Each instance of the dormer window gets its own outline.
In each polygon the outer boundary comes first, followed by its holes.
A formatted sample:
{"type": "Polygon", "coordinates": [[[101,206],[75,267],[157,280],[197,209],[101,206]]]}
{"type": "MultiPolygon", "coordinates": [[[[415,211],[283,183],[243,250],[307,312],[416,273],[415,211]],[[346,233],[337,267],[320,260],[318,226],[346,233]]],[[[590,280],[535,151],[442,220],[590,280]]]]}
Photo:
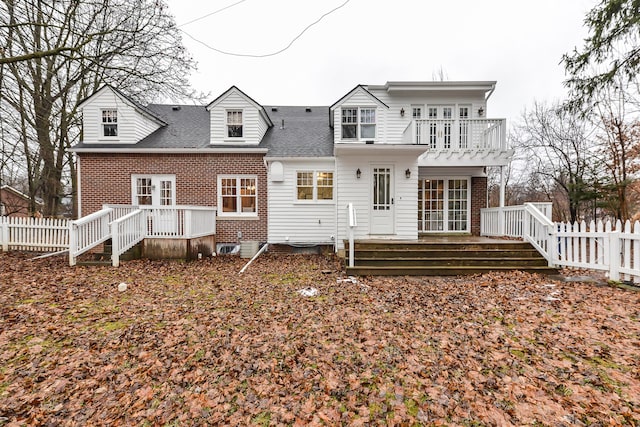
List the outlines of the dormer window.
{"type": "Polygon", "coordinates": [[[342,117],[341,121],[342,127],[342,139],[374,139],[376,134],[376,108],[357,108],[349,107],[347,108],[342,108],[342,117]]]}
{"type": "Polygon", "coordinates": [[[103,136],[108,137],[117,137],[118,135],[117,113],[117,109],[109,109],[107,110],[102,110],[102,120],[103,136]]]}
{"type": "Polygon", "coordinates": [[[242,110],[227,110],[227,136],[230,138],[243,138],[243,119],[242,110]]]}

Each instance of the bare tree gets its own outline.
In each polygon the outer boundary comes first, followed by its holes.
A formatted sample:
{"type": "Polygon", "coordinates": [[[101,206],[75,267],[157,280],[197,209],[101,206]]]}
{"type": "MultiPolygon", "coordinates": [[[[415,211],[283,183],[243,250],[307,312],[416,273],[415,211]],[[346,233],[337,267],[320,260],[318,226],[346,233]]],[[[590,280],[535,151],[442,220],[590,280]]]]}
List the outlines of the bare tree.
{"type": "Polygon", "coordinates": [[[513,136],[514,146],[524,155],[531,182],[538,182],[538,186],[550,197],[559,195],[567,199],[568,219],[573,222],[577,220],[581,207],[585,201],[593,199],[594,169],[594,147],[591,124],[578,115],[562,110],[559,105],[548,106],[540,103],[534,103],[532,109],[524,112],[519,123],[515,125],[513,136]]]}
{"type": "Polygon", "coordinates": [[[640,122],[637,117],[630,113],[627,109],[632,105],[629,101],[630,96],[624,84],[620,84],[614,87],[607,87],[600,92],[600,101],[595,108],[593,121],[598,130],[597,138],[599,145],[597,152],[599,161],[599,170],[603,189],[607,194],[605,205],[615,217],[624,220],[632,218],[628,194],[628,188],[635,179],[635,174],[640,166],[640,122]]]}
{"type": "MultiPolygon", "coordinates": [[[[149,101],[161,98],[184,98],[192,95],[187,76],[194,68],[194,63],[185,50],[173,19],[162,0],[58,0],[54,2],[43,0],[0,0],[0,34],[6,36],[7,44],[0,52],[0,58],[5,58],[2,82],[4,95],[0,101],[4,112],[0,124],[10,129],[6,137],[15,143],[20,140],[29,176],[29,197],[39,195],[44,199],[44,215],[55,215],[58,211],[61,199],[67,192],[62,183],[64,171],[73,170],[73,161],[67,150],[80,136],[78,105],[87,96],[106,83],[119,87],[140,101],[149,101]],[[29,53],[37,53],[27,60],[14,60],[29,53]]],[[[76,184],[72,181],[72,194],[76,184]]]]}

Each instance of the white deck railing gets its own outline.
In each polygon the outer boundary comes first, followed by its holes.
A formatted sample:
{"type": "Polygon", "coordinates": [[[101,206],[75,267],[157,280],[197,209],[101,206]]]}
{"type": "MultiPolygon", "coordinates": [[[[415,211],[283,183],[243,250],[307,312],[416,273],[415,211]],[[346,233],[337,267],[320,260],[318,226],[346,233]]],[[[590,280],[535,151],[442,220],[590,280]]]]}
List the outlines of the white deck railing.
{"type": "Polygon", "coordinates": [[[487,236],[503,236],[518,237],[528,241],[542,253],[552,266],[601,270],[607,272],[611,280],[629,280],[640,281],[640,222],[636,221],[633,225],[630,221],[613,223],[591,222],[588,226],[584,221],[580,223],[554,223],[550,221],[551,203],[537,204],[528,203],[522,206],[482,209],[481,214],[481,234],[487,236]]]}
{"type": "Polygon", "coordinates": [[[69,248],[69,220],[65,219],[47,218],[19,217],[12,217],[0,216],[0,246],[5,252],[11,249],[18,250],[39,251],[62,250],[69,248]]]}
{"type": "Polygon", "coordinates": [[[416,119],[405,129],[404,140],[414,144],[428,145],[432,151],[468,151],[506,150],[506,119],[416,119]]]}

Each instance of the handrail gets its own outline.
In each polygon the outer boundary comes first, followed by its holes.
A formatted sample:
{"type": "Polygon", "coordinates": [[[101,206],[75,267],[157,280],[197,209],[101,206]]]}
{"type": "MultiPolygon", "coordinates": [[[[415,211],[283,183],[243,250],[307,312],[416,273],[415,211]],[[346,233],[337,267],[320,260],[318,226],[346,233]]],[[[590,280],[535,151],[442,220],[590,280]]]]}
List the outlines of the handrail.
{"type": "Polygon", "coordinates": [[[110,233],[108,222],[113,209],[109,208],[104,208],[99,211],[95,212],[77,220],[69,222],[69,262],[71,266],[75,265],[78,256],[109,239],[110,233]]]}
{"type": "Polygon", "coordinates": [[[140,210],[136,210],[111,222],[109,225],[111,229],[112,243],[112,265],[115,267],[119,266],[119,260],[121,255],[144,239],[146,234],[147,218],[146,211],[140,210]]]}
{"type": "Polygon", "coordinates": [[[357,220],[356,211],[353,203],[348,203],[347,207],[348,215],[348,222],[349,230],[348,228],[349,248],[349,267],[354,267],[354,228],[357,227],[357,220]]]}
{"type": "Polygon", "coordinates": [[[550,266],[554,265],[555,256],[553,252],[555,250],[555,246],[551,237],[554,229],[554,223],[535,206],[531,203],[524,203],[525,213],[523,230],[524,239],[533,245],[545,258],[548,262],[550,266]]]}

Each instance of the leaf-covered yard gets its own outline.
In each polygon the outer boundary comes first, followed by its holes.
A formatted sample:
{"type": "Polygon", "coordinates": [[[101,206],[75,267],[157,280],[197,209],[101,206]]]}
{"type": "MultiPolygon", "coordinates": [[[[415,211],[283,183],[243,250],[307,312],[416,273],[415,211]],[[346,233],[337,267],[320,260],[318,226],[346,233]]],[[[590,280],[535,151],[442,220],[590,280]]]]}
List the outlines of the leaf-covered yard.
{"type": "Polygon", "coordinates": [[[68,267],[62,258],[28,261],[26,255],[0,253],[0,425],[401,425],[638,425],[640,418],[640,292],[588,283],[564,283],[522,273],[495,274],[466,278],[360,278],[356,283],[341,280],[341,265],[334,259],[310,256],[262,256],[242,275],[237,274],[244,262],[229,256],[189,263],[132,261],[120,267],[68,267]],[[320,290],[316,297],[303,297],[296,291],[309,285],[320,290]],[[125,293],[117,290],[121,282],[129,284],[125,293]]]}

